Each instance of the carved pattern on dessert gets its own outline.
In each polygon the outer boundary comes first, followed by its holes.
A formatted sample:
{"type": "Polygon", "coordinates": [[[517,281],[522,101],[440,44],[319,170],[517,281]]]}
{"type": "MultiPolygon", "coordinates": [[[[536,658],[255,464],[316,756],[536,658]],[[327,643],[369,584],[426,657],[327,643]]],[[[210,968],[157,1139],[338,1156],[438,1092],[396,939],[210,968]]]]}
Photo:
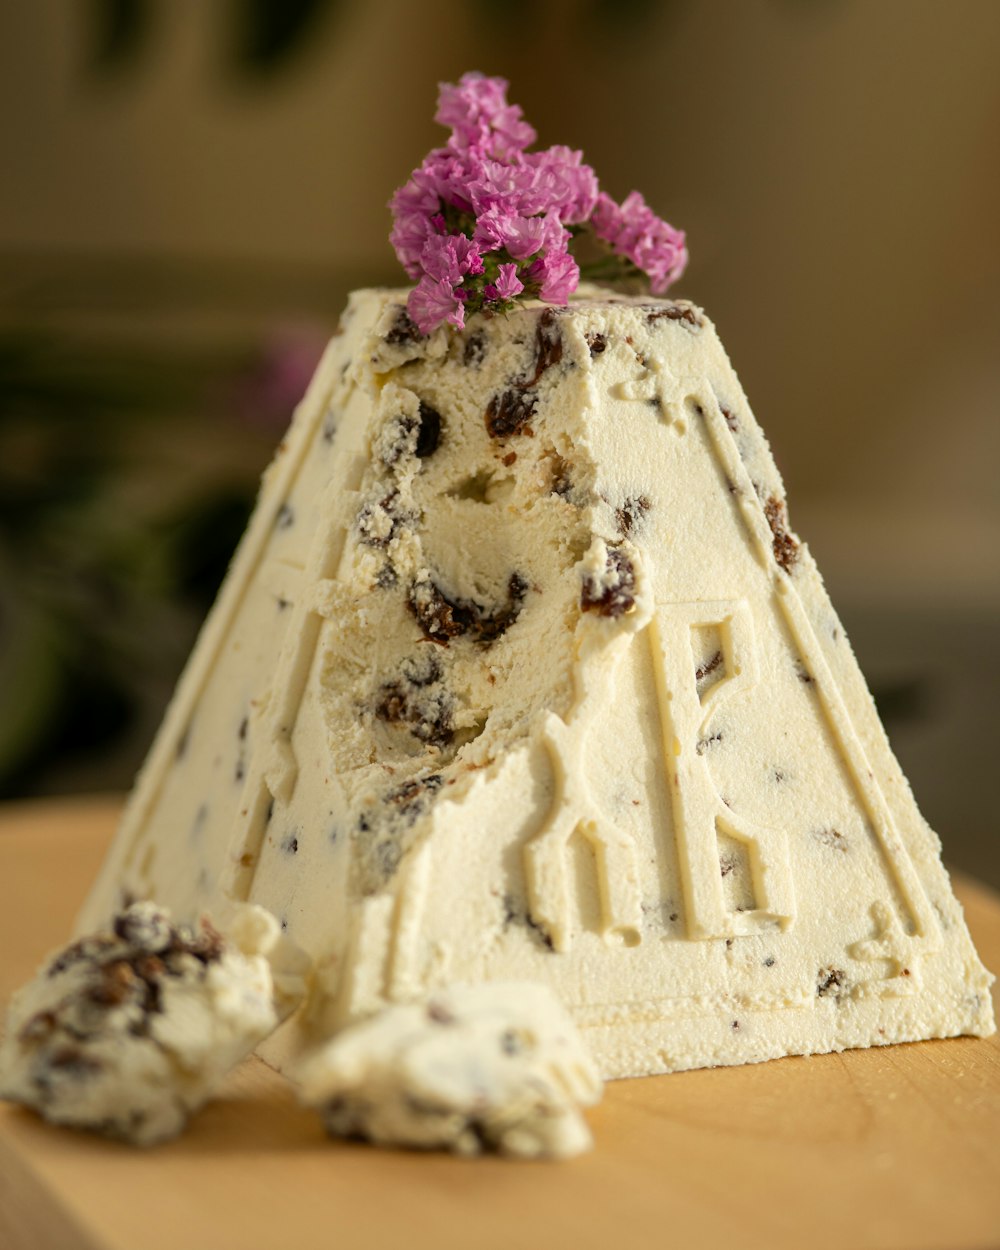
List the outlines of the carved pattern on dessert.
{"type": "Polygon", "coordinates": [[[904,933],[894,909],[886,902],[877,899],[870,907],[870,914],[875,926],[875,937],[858,941],[846,948],[850,958],[865,962],[888,961],[890,969],[887,977],[859,982],[853,987],[852,995],[856,997],[880,996],[897,997],[916,993],[920,984],[918,961],[926,950],[926,944],[919,939],[904,933]]]}
{"type": "Polygon", "coordinates": [[[433,841],[427,840],[409,856],[404,875],[400,882],[393,914],[393,925],[389,956],[388,997],[394,1000],[402,1000],[416,996],[427,987],[427,978],[417,963],[427,899],[432,884],[433,868],[433,841]]]}
{"type": "MultiPolygon", "coordinates": [[[[286,499],[316,441],[331,406],[346,402],[353,384],[340,377],[341,356],[345,353],[341,340],[330,344],[305,396],[296,409],[290,431],[279,450],[284,451],[265,476],[261,496],[203,632],[202,639],[182,678],[123,818],[122,826],[90,897],[93,907],[105,905],[106,883],[122,880],[131,870],[141,852],[148,821],[174,763],[177,742],[181,739],[221,653],[228,641],[247,592],[264,559],[282,503],[286,499]]],[[[90,916],[89,905],[79,917],[83,927],[101,917],[90,916]]]]}
{"type": "Polygon", "coordinates": [[[315,656],[324,619],[333,611],[337,600],[336,579],[349,529],[349,515],[365,463],[360,457],[352,461],[346,482],[330,481],[319,515],[331,517],[327,525],[319,529],[311,544],[300,587],[289,610],[292,617],[277,661],[270,699],[264,713],[265,724],[251,762],[240,807],[243,818],[238,821],[229,848],[226,874],[220,883],[224,892],[238,899],[249,899],[268,820],[260,820],[260,811],[276,802],[288,803],[294,792],[299,770],[293,744],[293,734],[315,656]]]}
{"type": "Polygon", "coordinates": [[[686,432],[686,422],[681,409],[669,401],[677,391],[677,378],[666,363],[656,356],[643,362],[643,371],[638,377],[618,382],[611,387],[611,397],[626,402],[635,401],[656,407],[662,424],[673,427],[678,435],[686,432]]]}
{"type": "Polygon", "coordinates": [[[608,642],[604,631],[584,621],[584,634],[574,668],[575,700],[566,720],[550,712],[543,723],[542,742],[549,756],[555,792],[546,824],[524,848],[530,917],[546,933],[556,951],[569,951],[572,941],[571,902],[568,846],[577,832],[589,842],[593,854],[602,914],[602,937],[633,947],[641,941],[641,900],[636,850],[633,839],[601,816],[589,784],[587,741],[593,729],[606,720],[606,709],[614,705],[613,693],[616,671],[633,640],[634,634],[622,632],[608,642]]]}
{"type": "Polygon", "coordinates": [[[670,789],[688,938],[700,939],[749,934],[774,925],[786,929],[795,918],[794,890],[785,831],[755,824],[726,806],[712,779],[708,755],[697,752],[697,744],[706,734],[708,724],[721,703],[749,692],[759,681],[752,620],[747,602],[741,600],[657,605],[648,633],[652,654],[663,739],[664,757],[670,789]],[[720,831],[746,846],[756,909],[731,912],[725,905],[719,863],[718,835],[720,831]],[[697,688],[691,633],[695,628],[718,628],[722,646],[723,676],[700,698],[697,688]]]}
{"type": "Polygon", "coordinates": [[[900,837],[888,805],[823,652],[795,584],[794,577],[774,562],[770,527],[716,397],[698,400],[714,452],[724,474],[734,488],[732,493],[759,562],[769,575],[777,602],[797,648],[856,793],[873,828],[924,951],[929,953],[939,947],[940,931],[928,899],[908,853],[900,837]]]}

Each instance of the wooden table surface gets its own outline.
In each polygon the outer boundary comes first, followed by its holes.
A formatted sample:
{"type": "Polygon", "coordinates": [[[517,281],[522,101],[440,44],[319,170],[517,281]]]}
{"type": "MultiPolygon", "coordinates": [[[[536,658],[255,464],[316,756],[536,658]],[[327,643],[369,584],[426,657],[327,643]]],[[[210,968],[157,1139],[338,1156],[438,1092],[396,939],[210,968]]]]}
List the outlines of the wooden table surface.
{"type": "MultiPolygon", "coordinates": [[[[0,1105],[0,1247],[4,1250],[240,1250],[489,1247],[656,1247],[879,1248],[960,1250],[1000,1245],[1000,1044],[996,1037],[923,1043],[612,1083],[589,1117],[597,1142],[593,1153],[565,1163],[532,1163],[395,1152],[327,1141],[314,1114],[299,1108],[287,1083],[257,1059],[246,1061],[180,1140],[145,1152],[45,1124],[21,1109],[0,1105]]],[[[119,800],[87,799],[0,807],[0,1001],[31,975],[47,950],[62,943],[115,825],[119,800]]],[[[986,965],[1000,969],[1000,898],[970,880],[956,886],[986,965]]]]}

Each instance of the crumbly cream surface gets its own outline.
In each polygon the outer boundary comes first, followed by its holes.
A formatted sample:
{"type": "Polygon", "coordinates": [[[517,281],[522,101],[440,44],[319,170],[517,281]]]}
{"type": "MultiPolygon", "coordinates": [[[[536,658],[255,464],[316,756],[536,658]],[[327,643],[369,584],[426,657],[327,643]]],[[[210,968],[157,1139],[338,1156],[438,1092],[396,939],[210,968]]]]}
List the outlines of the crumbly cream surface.
{"type": "Polygon", "coordinates": [[[237,908],[229,917],[225,938],[206,921],[196,929],[174,926],[168,913],[151,903],[135,903],[115,916],[109,928],[82,938],[50,957],[36,975],[11,1001],[0,1056],[0,1097],[31,1107],[52,1122],[96,1131],[140,1145],[150,1145],[176,1136],[232,1068],[280,1023],[305,995],[308,962],[281,934],[276,920],[256,907],[237,908]]]}
{"type": "Polygon", "coordinates": [[[360,1137],[382,1145],[448,1149],[464,1155],[490,1151],[524,1157],[566,1158],[588,1149],[593,1142],[580,1108],[597,1102],[603,1089],[597,1071],[571,1019],[548,988],[537,984],[489,983],[472,986],[451,986],[417,1002],[390,1006],[376,1016],[341,1031],[331,1042],[307,1059],[298,1074],[303,1101],[319,1110],[331,1136],[360,1137]]]}
{"type": "Polygon", "coordinates": [[[261,903],[318,962],[320,987],[309,1009],[265,1053],[279,1061],[347,1023],[454,982],[530,980],[550,985],[581,1027],[605,1077],[629,1075],[993,1029],[988,986],[939,858],[939,842],[920,817],[808,550],[790,528],[782,484],[764,438],[709,320],[687,302],[622,298],[591,289],[562,310],[535,306],[422,339],[404,316],[405,292],[357,292],[264,482],[256,512],[141,776],[117,841],[83,915],[89,926],[111,913],[124,892],[161,899],[186,917],[224,897],[261,903]]]}

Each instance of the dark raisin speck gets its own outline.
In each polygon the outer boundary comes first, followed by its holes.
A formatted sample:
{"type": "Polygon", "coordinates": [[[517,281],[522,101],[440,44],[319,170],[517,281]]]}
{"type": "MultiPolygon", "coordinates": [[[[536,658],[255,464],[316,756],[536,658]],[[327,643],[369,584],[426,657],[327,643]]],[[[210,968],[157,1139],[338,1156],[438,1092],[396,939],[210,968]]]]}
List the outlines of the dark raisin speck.
{"type": "Polygon", "coordinates": [[[408,597],[408,607],[426,637],[432,641],[445,643],[465,633],[471,625],[471,616],[462,610],[457,601],[450,600],[432,581],[422,581],[413,586],[408,597]]]}
{"type": "Polygon", "coordinates": [[[512,1056],[516,1056],[524,1052],[525,1047],[523,1038],[514,1030],[508,1029],[503,1032],[500,1037],[500,1049],[505,1055],[512,1056]]]}
{"type": "Polygon", "coordinates": [[[627,497],[615,512],[616,520],[619,532],[625,537],[629,536],[639,524],[651,506],[650,500],[644,495],[627,497]]]}
{"type": "Polygon", "coordinates": [[[776,496],[771,494],[764,504],[765,516],[772,533],[772,545],[775,561],[788,573],[799,558],[799,542],[788,532],[785,503],[776,496]]]}
{"type": "Polygon", "coordinates": [[[387,724],[399,726],[408,730],[418,741],[430,746],[442,747],[449,744],[453,736],[453,723],[452,719],[453,699],[444,689],[435,684],[436,678],[426,682],[407,680],[405,665],[400,679],[389,682],[382,686],[378,694],[374,709],[375,716],[387,724]]]}
{"type": "Polygon", "coordinates": [[[535,346],[536,352],[534,374],[527,382],[526,386],[534,386],[544,372],[562,360],[564,348],[562,337],[558,327],[558,315],[553,308],[547,308],[540,316],[536,327],[535,346]]]}
{"type": "Polygon", "coordinates": [[[504,439],[523,432],[534,412],[537,402],[537,395],[532,391],[528,391],[518,388],[512,388],[493,396],[489,402],[486,414],[486,428],[491,438],[504,439]]]}
{"type": "Polygon", "coordinates": [[[103,1064],[97,1059],[86,1054],[81,1048],[69,1044],[58,1048],[49,1058],[49,1063],[51,1067],[74,1078],[83,1079],[96,1075],[103,1070],[103,1064]]]}
{"type": "Polygon", "coordinates": [[[486,350],[485,336],[480,332],[469,336],[465,341],[462,356],[462,364],[468,368],[478,367],[483,361],[486,350]]]}
{"type": "Polygon", "coordinates": [[[136,976],[127,960],[117,960],[103,966],[100,970],[100,980],[89,989],[88,1000],[98,1006],[109,1007],[119,1006],[131,997],[136,980],[136,976]]]}
{"type": "Polygon", "coordinates": [[[617,619],[632,610],[635,605],[636,577],[634,567],[628,556],[619,548],[608,548],[605,577],[599,580],[591,577],[585,579],[581,595],[581,608],[585,611],[596,611],[599,615],[617,619]]]}
{"type": "Polygon", "coordinates": [[[721,651],[716,651],[708,661],[696,669],[695,674],[696,682],[699,682],[716,671],[722,663],[723,659],[723,655],[721,651]]]}
{"type": "Polygon", "coordinates": [[[586,340],[592,357],[602,354],[606,350],[607,344],[607,337],[603,334],[593,332],[586,335],[586,340]]]}
{"type": "Polygon", "coordinates": [[[31,1016],[18,1033],[19,1040],[28,1043],[43,1041],[50,1036],[57,1026],[57,1016],[51,1011],[42,1011],[31,1016]]]}
{"type": "Polygon", "coordinates": [[[413,584],[408,601],[409,608],[428,640],[445,644],[457,637],[468,635],[481,644],[489,644],[501,637],[517,618],[529,584],[515,571],[508,580],[508,604],[490,611],[473,600],[450,598],[432,581],[426,580],[413,584]]]}
{"type": "Polygon", "coordinates": [[[396,346],[409,345],[419,340],[423,337],[419,329],[404,307],[399,307],[392,325],[385,336],[386,343],[396,346]]]}
{"type": "Polygon", "coordinates": [[[817,977],[817,995],[821,997],[833,996],[837,998],[846,980],[846,974],[843,970],[831,967],[824,967],[819,970],[817,977]]]}
{"type": "Polygon", "coordinates": [[[415,453],[418,459],[424,459],[430,456],[437,450],[440,441],[442,421],[440,413],[422,400],[419,405],[419,427],[415,453]]]}
{"type": "Polygon", "coordinates": [[[420,653],[415,656],[406,657],[402,662],[400,668],[401,674],[409,684],[418,687],[428,686],[439,680],[442,674],[440,662],[435,654],[424,647],[420,653]]]}
{"type": "Polygon", "coordinates": [[[412,824],[426,805],[427,796],[434,794],[443,785],[443,778],[439,772],[422,777],[414,777],[391,790],[386,795],[386,801],[396,807],[407,824],[412,824]]]}
{"type": "Polygon", "coordinates": [[[663,319],[679,323],[693,331],[702,328],[703,322],[693,305],[681,302],[676,302],[651,309],[647,315],[647,320],[650,325],[663,319]]]}
{"type": "Polygon", "coordinates": [[[203,963],[208,964],[214,963],[220,960],[225,949],[225,942],[222,936],[207,919],[202,918],[198,933],[189,941],[180,945],[180,949],[195,956],[203,963]]]}
{"type": "Polygon", "coordinates": [[[817,841],[830,848],[846,854],[849,847],[847,838],[838,830],[832,826],[812,831],[813,835],[817,841]]]}

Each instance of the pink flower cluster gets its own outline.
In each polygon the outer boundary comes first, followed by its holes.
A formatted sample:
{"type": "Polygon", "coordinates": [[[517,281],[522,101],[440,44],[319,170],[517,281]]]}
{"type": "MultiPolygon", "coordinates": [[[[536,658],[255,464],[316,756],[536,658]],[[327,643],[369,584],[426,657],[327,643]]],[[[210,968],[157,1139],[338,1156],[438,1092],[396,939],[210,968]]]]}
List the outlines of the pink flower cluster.
{"type": "Polygon", "coordinates": [[[632,191],[619,207],[606,193],[600,193],[590,222],[597,237],[610,245],[614,253],[626,258],[649,277],[651,292],[661,295],[683,273],[688,257],[684,232],[676,229],[656,215],[647,205],[640,192],[632,191]]]}
{"type": "Polygon", "coordinates": [[[400,262],[416,286],[409,296],[408,312],[423,334],[447,322],[461,329],[468,314],[482,310],[506,311],[519,296],[564,305],[580,281],[580,269],[570,249],[575,236],[587,227],[621,259],[621,277],[645,271],[656,294],[662,292],[681,272],[686,261],[684,235],[654,215],[636,191],[620,207],[600,190],[593,170],[582,162],[581,153],[560,145],[532,153],[525,150],[537,137],[518,106],[506,103],[506,80],[466,73],[457,86],[442,83],[436,120],[452,129],[446,146],[432,150],[390,202],[394,220],[390,238],[400,262]]]}

